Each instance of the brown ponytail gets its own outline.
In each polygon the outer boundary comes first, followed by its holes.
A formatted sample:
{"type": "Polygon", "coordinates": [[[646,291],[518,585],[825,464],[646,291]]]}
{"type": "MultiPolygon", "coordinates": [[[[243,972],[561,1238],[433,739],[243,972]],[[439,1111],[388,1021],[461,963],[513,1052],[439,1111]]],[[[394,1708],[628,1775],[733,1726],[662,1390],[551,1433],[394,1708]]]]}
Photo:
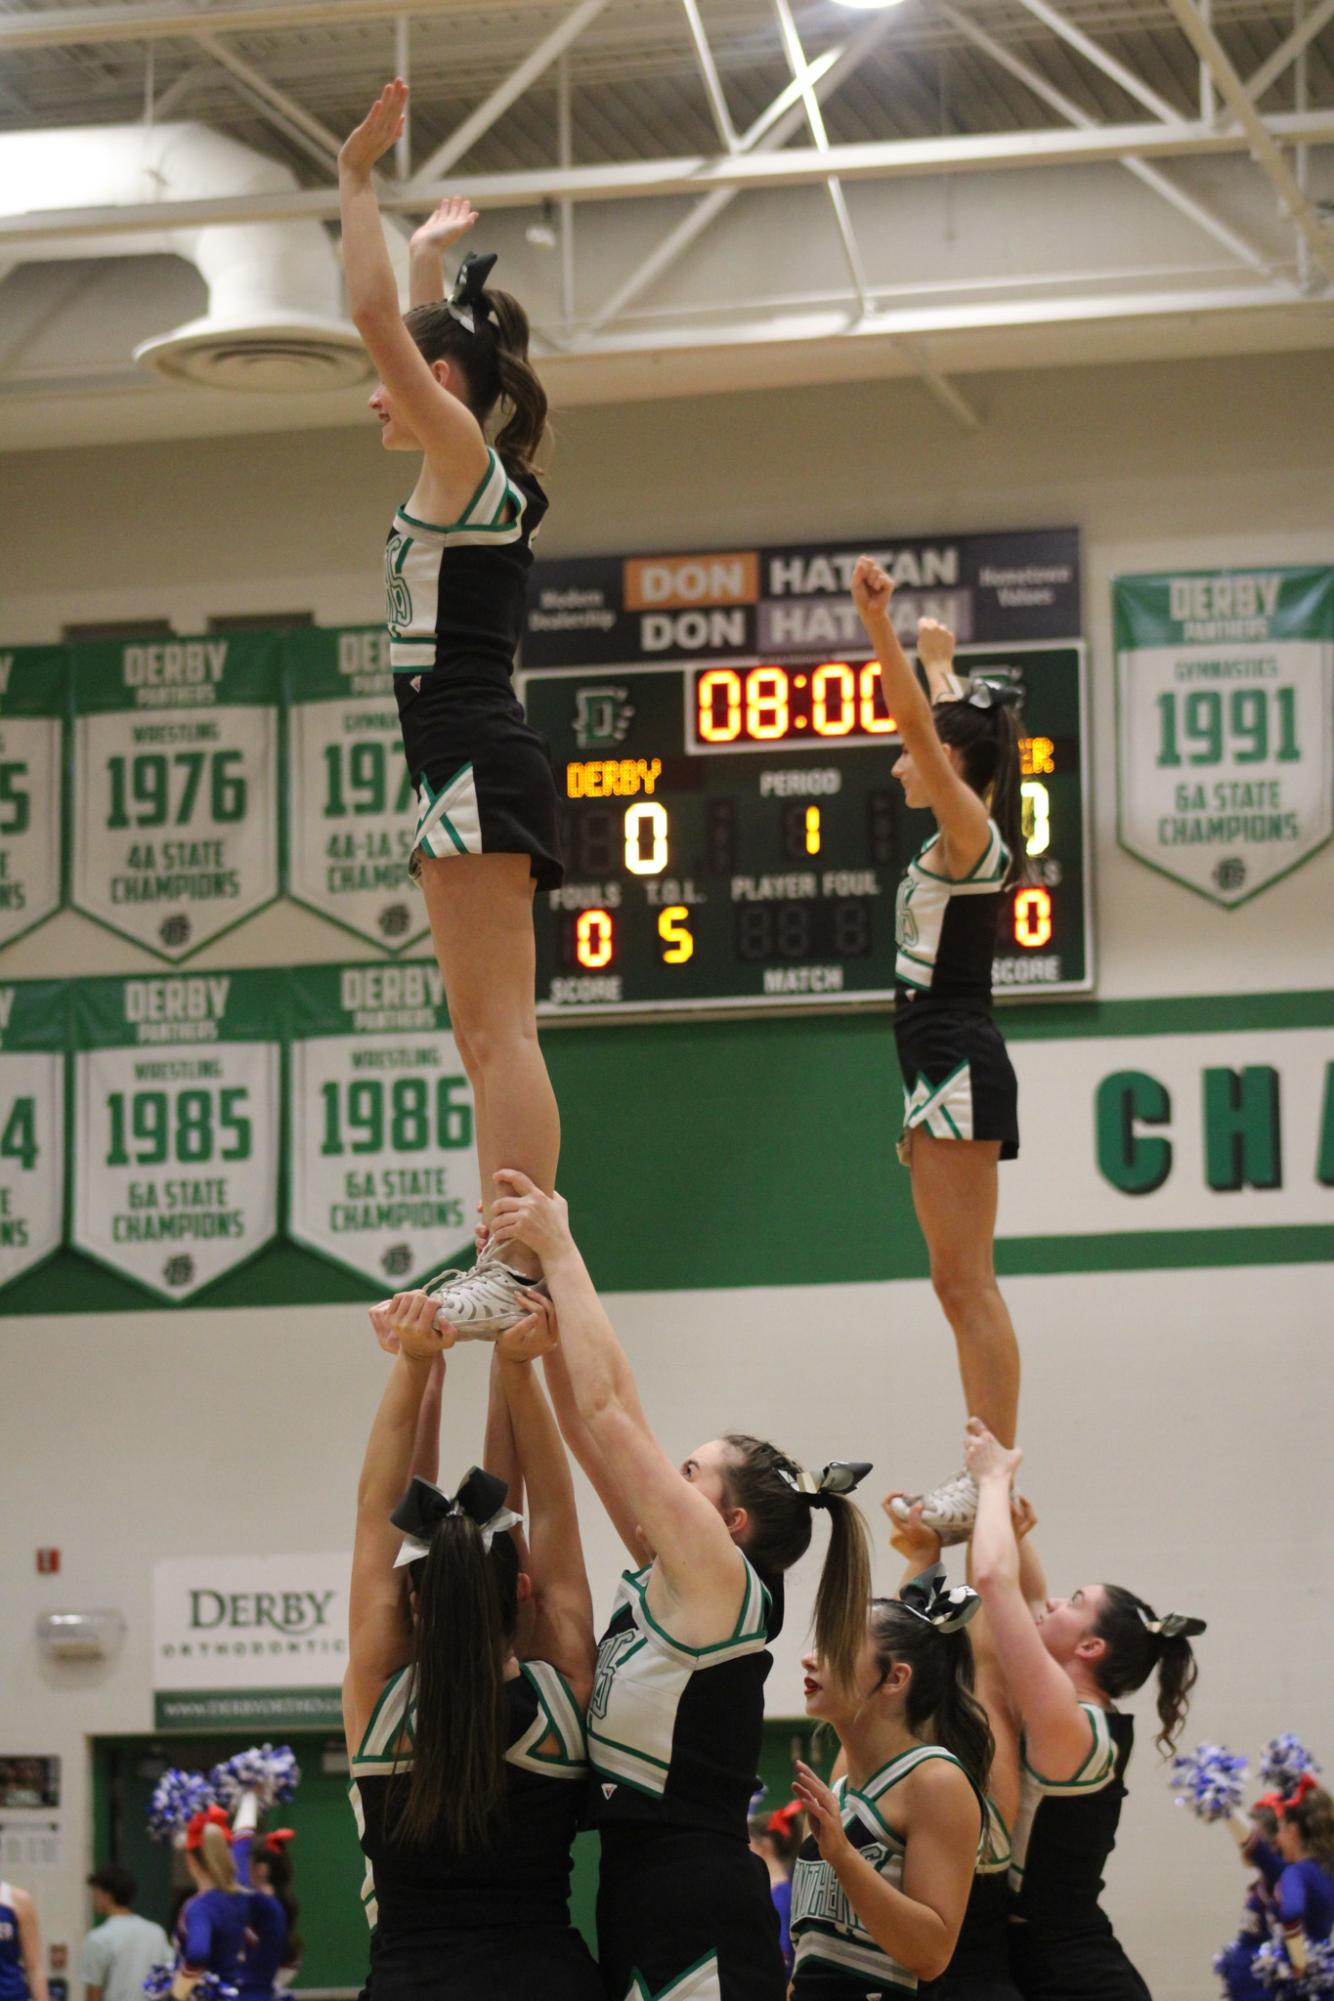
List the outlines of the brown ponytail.
{"type": "Polygon", "coordinates": [[[850,1681],[864,1635],[871,1580],[868,1530],[862,1513],[846,1496],[830,1493],[813,1496],[799,1493],[791,1483],[801,1475],[799,1466],[770,1443],[744,1434],[727,1434],[724,1440],[735,1457],[726,1475],[728,1503],[746,1510],[750,1521],[743,1547],[762,1578],[781,1575],[805,1554],[811,1541],[813,1501],[830,1517],[830,1540],[817,1592],[814,1626],[815,1647],[837,1680],[850,1681]]]}
{"type": "Polygon", "coordinates": [[[494,445],[508,472],[532,475],[536,470],[536,457],[547,426],[548,400],[528,357],[530,337],[528,318],[518,301],[507,292],[488,289],[481,293],[474,311],[475,331],[471,332],[454,317],[444,299],[412,308],[404,317],[406,327],[427,363],[444,359],[460,372],[467,389],[467,404],[485,430],[501,405],[509,412],[494,445]]]}
{"type": "Polygon", "coordinates": [[[961,751],[964,781],[983,798],[1010,856],[1002,887],[1009,888],[1024,883],[1030,875],[1022,824],[1022,782],[1019,743],[1018,705],[1010,688],[996,689],[997,698],[989,707],[979,707],[967,698],[935,704],[932,715],[940,741],[961,751]]]}
{"type": "Polygon", "coordinates": [[[200,1866],[216,1889],[229,1893],[241,1892],[242,1888],[237,1878],[234,1859],[228,1837],[221,1826],[209,1823],[203,1827],[198,1847],[195,1853],[200,1866]]]}
{"type": "Polygon", "coordinates": [[[1315,1786],[1298,1799],[1291,1801],[1281,1809],[1281,1819],[1296,1828],[1308,1854],[1328,1872],[1334,1869],[1334,1801],[1324,1788],[1315,1786]]]}
{"type": "Polygon", "coordinates": [[[499,1837],[504,1799],[504,1667],[517,1627],[519,1561],[512,1535],[496,1533],[488,1553],[478,1524],[464,1512],[439,1519],[431,1535],[427,1555],[410,1567],[417,1598],[417,1647],[408,1698],[416,1713],[407,1798],[394,1830],[394,1839],[414,1846],[442,1840],[456,1853],[491,1848],[499,1837]]]}
{"type": "Polygon", "coordinates": [[[1094,1669],[1100,1687],[1113,1699],[1141,1688],[1156,1668],[1158,1677],[1157,1706],[1160,1727],[1154,1739],[1164,1757],[1173,1750],[1185,1720],[1191,1691],[1198,1677],[1198,1668],[1189,1639],[1180,1634],[1170,1637],[1152,1633],[1144,1622],[1157,1618],[1151,1606],[1123,1586],[1104,1585],[1102,1610],[1093,1632],[1107,1647],[1094,1669]]]}
{"type": "Polygon", "coordinates": [[[883,1684],[896,1661],[906,1663],[912,1671],[905,1698],[905,1718],[910,1730],[925,1741],[928,1730],[932,1739],[954,1754],[981,1796],[987,1792],[995,1746],[988,1715],[975,1696],[974,1656],[968,1634],[962,1627],[946,1634],[907,1608],[900,1599],[873,1599],[870,1610],[870,1631],[883,1684]]]}

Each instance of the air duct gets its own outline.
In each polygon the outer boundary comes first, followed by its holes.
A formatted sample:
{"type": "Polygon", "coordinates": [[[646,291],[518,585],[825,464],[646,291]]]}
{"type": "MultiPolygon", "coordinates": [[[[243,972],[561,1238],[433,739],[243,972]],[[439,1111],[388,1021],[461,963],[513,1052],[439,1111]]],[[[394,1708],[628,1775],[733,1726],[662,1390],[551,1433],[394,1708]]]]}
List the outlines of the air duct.
{"type": "MultiPolygon", "coordinates": [[[[207,225],[117,236],[106,232],[24,245],[23,261],[174,254],[195,265],[209,289],[206,315],[143,342],[134,350],[136,362],[174,380],[218,389],[290,393],[342,389],[367,378],[371,368],[359,336],[343,315],[340,271],[332,240],[320,223],[278,222],[207,225]]],[[[175,122],[160,125],[100,126],[0,133],[0,187],[17,192],[26,214],[89,206],[90,201],[108,207],[291,191],[299,184],[288,168],[201,122],[175,122]]]]}

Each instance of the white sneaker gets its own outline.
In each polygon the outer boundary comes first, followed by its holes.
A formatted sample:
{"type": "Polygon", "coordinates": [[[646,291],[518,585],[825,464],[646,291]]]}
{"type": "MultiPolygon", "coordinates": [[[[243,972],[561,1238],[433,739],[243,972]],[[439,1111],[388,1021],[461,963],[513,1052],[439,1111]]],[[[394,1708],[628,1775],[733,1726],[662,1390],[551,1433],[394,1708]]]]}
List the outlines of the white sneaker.
{"type": "Polygon", "coordinates": [[[456,1329],[461,1339],[494,1339],[527,1317],[530,1309],[518,1298],[521,1291],[545,1291],[545,1281],[525,1278],[502,1264],[495,1250],[484,1249],[472,1270],[445,1270],[426,1282],[425,1290],[439,1303],[438,1320],[444,1320],[456,1329]]]}
{"type": "Polygon", "coordinates": [[[974,1529],[978,1502],[978,1489],[973,1476],[965,1470],[927,1494],[897,1497],[889,1504],[896,1519],[907,1522],[912,1507],[920,1502],[922,1506],[921,1519],[924,1525],[937,1535],[943,1547],[968,1541],[974,1529]]]}

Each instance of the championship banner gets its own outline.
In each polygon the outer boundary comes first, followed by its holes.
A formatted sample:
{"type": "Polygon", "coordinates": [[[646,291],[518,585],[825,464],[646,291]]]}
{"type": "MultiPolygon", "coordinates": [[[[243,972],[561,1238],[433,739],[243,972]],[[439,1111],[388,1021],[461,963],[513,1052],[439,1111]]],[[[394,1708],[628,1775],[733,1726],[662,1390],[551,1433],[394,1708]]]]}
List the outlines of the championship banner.
{"type": "Polygon", "coordinates": [[[277,797],[280,636],[264,635],[87,645],[74,653],[74,906],[165,960],[180,962],[274,900],[279,890],[277,797]]]}
{"type": "Polygon", "coordinates": [[[25,647],[0,651],[0,946],[8,945],[50,916],[61,903],[63,838],[63,728],[68,699],[68,655],[58,647],[25,647]]]}
{"type": "Polygon", "coordinates": [[[305,968],[290,983],[290,1189],[288,1233],[293,1239],[393,1291],[436,1271],[464,1246],[471,1264],[471,1236],[481,1187],[475,1153],[473,1096],[449,1028],[440,973],[433,963],[305,968]]]}
{"type": "Polygon", "coordinates": [[[386,632],[381,628],[344,631],[312,629],[291,632],[284,638],[288,705],[287,780],[289,844],[288,890],[291,897],[383,950],[399,954],[420,941],[428,931],[424,900],[413,890],[407,873],[414,825],[414,796],[403,755],[386,632]]]}
{"type": "Polygon", "coordinates": [[[74,1246],[138,1283],[173,1300],[186,1299],[253,1255],[276,1234],[280,1136],[280,973],[246,972],[84,981],[72,991],[75,1044],[74,1246]]]}
{"type": "Polygon", "coordinates": [[[1334,818],[1334,567],[1205,571],[1120,578],[1113,585],[1118,709],[1118,837],[1122,847],[1148,865],[1226,908],[1236,907],[1296,868],[1330,840],[1334,818]]]}
{"type": "Polygon", "coordinates": [[[348,1554],[320,1553],[305,1555],[211,1556],[162,1559],[153,1569],[153,1728],[213,1726],[264,1731],[338,1726],[341,1720],[341,1684],[347,1661],[348,1600],[351,1560],[348,1554]]]}
{"type": "Polygon", "coordinates": [[[538,562],[531,573],[523,667],[629,665],[641,661],[776,659],[796,655],[836,657],[865,643],[850,593],[852,573],[860,553],[874,554],[897,584],[892,609],[896,630],[910,640],[922,615],[948,624],[963,645],[1068,639],[1081,633],[1079,539],[1075,528],[825,544],[628,558],[601,556],[538,562]]]}
{"type": "Polygon", "coordinates": [[[63,982],[25,982],[0,986],[0,1285],[6,1284],[56,1251],[62,1242],[65,1180],[65,1052],[67,1036],[67,988],[63,982]]]}

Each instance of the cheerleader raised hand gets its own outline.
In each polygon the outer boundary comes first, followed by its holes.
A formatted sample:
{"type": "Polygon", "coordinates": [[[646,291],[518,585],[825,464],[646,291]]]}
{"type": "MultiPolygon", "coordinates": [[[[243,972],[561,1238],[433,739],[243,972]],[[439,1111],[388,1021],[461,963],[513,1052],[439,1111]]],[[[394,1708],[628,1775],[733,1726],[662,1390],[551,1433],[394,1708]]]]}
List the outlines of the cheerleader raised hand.
{"type": "Polygon", "coordinates": [[[797,1760],[793,1791],[806,1813],[822,1859],[837,1872],[841,1863],[845,1863],[855,1855],[856,1851],[845,1830],[839,1803],[831,1788],[806,1763],[797,1760]]]}
{"type": "Polygon", "coordinates": [[[353,177],[368,177],[376,163],[395,145],[403,130],[408,86],[402,79],[396,78],[383,88],[364,119],[349,135],[341,147],[338,158],[340,173],[353,177]]]}
{"type": "Polygon", "coordinates": [[[851,589],[855,607],[865,623],[866,618],[886,615],[896,586],[880,564],[871,556],[863,555],[858,559],[853,575],[851,589]]]}

